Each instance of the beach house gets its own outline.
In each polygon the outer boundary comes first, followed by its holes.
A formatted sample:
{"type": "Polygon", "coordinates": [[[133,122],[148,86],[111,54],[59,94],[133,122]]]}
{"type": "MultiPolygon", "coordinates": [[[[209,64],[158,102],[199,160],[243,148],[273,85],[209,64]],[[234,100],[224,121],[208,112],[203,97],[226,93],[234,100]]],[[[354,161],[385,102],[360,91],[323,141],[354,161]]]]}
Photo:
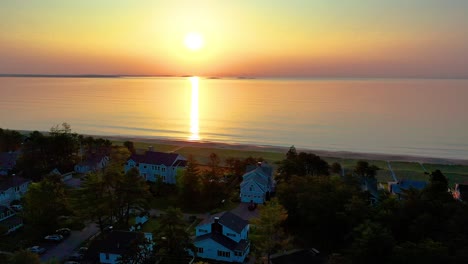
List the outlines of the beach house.
{"type": "Polygon", "coordinates": [[[109,156],[108,156],[104,154],[95,154],[90,156],[84,161],[79,163],[74,166],[74,171],[78,173],[83,173],[83,174],[95,171],[102,169],[108,165],[109,161],[109,156]]]}
{"type": "Polygon", "coordinates": [[[240,196],[241,202],[248,203],[262,204],[269,199],[271,194],[274,190],[274,182],[272,178],[272,167],[265,162],[262,162],[253,167],[248,167],[247,172],[243,176],[243,180],[240,185],[240,196]]]}
{"type": "Polygon", "coordinates": [[[21,217],[17,216],[15,212],[7,207],[5,206],[1,206],[0,204],[0,226],[1,226],[3,230],[1,231],[0,232],[10,233],[14,231],[23,226],[23,220],[21,217]]]}
{"type": "Polygon", "coordinates": [[[249,230],[249,226],[248,221],[243,219],[236,215],[230,212],[223,212],[211,216],[200,223],[196,228],[194,243],[196,250],[195,255],[200,258],[201,258],[227,262],[236,262],[243,263],[250,250],[250,243],[248,238],[249,230]]]}
{"type": "Polygon", "coordinates": [[[401,181],[393,182],[389,182],[388,185],[388,189],[390,193],[395,195],[400,199],[404,199],[404,191],[412,189],[421,190],[422,190],[427,186],[427,182],[426,181],[406,180],[399,180],[401,181]]]}
{"type": "Polygon", "coordinates": [[[141,176],[146,180],[151,182],[155,182],[159,177],[164,183],[175,184],[176,182],[176,177],[179,171],[184,169],[186,165],[186,159],[182,156],[178,154],[174,153],[167,153],[152,151],[151,149],[140,156],[140,154],[133,154],[127,161],[125,165],[125,172],[133,168],[137,168],[141,176]]]}
{"type": "Polygon", "coordinates": [[[31,180],[27,179],[15,175],[13,176],[4,176],[0,177],[0,205],[9,206],[12,201],[21,199],[21,198],[27,191],[31,180]]]}

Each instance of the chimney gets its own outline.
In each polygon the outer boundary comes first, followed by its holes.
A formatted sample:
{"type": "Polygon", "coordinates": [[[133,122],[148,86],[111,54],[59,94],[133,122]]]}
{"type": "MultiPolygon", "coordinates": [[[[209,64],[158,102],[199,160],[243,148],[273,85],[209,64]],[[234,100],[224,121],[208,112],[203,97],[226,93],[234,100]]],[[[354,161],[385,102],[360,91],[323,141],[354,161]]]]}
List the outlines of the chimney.
{"type": "Polygon", "coordinates": [[[150,152],[153,152],[154,151],[153,146],[149,146],[148,148],[150,152]]]}
{"type": "Polygon", "coordinates": [[[219,223],[219,217],[214,217],[214,223],[219,223]]]}
{"type": "Polygon", "coordinates": [[[117,243],[117,248],[120,248],[120,243],[117,243]]]}

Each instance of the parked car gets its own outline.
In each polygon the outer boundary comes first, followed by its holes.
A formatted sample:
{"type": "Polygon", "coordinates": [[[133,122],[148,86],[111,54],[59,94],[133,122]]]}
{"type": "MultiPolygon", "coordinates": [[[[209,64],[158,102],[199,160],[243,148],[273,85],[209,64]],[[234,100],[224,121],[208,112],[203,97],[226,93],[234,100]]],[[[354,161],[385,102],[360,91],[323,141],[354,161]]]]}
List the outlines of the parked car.
{"type": "Polygon", "coordinates": [[[79,262],[75,261],[68,261],[64,262],[64,264],[81,264],[79,262]]]}
{"type": "Polygon", "coordinates": [[[55,231],[56,233],[65,237],[65,236],[69,236],[71,233],[71,229],[67,228],[62,228],[58,229],[55,231]]]}
{"type": "Polygon", "coordinates": [[[28,251],[33,252],[31,253],[42,254],[46,251],[46,249],[39,246],[35,246],[28,248],[28,251]]]}
{"type": "Polygon", "coordinates": [[[22,205],[18,204],[13,204],[15,205],[11,205],[11,208],[16,211],[22,211],[23,208],[22,205]]]}
{"type": "Polygon", "coordinates": [[[257,204],[253,203],[250,203],[248,207],[248,210],[251,211],[255,210],[257,208],[257,204]]]}
{"type": "Polygon", "coordinates": [[[80,253],[84,255],[87,251],[89,249],[86,247],[80,247],[78,251],[80,253]]]}
{"type": "Polygon", "coordinates": [[[75,261],[79,261],[83,259],[83,254],[79,253],[80,252],[76,252],[74,253],[68,257],[68,260],[75,261]]]}
{"type": "Polygon", "coordinates": [[[52,235],[49,235],[44,237],[45,240],[51,241],[58,242],[62,240],[63,240],[63,236],[61,235],[56,234],[52,235]]]}

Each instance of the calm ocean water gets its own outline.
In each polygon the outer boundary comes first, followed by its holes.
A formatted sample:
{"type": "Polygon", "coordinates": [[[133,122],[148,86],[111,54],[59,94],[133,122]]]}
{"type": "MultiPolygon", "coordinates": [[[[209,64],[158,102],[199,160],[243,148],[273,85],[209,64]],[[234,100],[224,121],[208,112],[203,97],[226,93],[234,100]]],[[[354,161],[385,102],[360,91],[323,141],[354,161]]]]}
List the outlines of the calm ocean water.
{"type": "Polygon", "coordinates": [[[154,78],[0,78],[0,128],[27,130],[49,130],[53,125],[68,121],[74,131],[80,133],[110,135],[132,135],[148,137],[178,139],[200,138],[205,141],[303,147],[313,149],[416,155],[436,157],[468,159],[468,80],[404,79],[365,79],[273,80],[262,79],[250,80],[224,79],[154,78]]]}

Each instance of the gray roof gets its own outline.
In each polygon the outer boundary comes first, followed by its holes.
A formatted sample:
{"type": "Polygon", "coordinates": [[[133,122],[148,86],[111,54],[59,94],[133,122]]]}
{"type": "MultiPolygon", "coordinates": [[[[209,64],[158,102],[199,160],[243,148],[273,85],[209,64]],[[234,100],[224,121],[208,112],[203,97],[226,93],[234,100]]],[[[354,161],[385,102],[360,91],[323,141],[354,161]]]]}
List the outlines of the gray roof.
{"type": "Polygon", "coordinates": [[[402,190],[410,190],[408,189],[413,188],[419,190],[420,190],[424,189],[427,185],[427,182],[423,181],[409,180],[401,180],[396,183],[390,184],[390,189],[392,193],[397,194],[401,194],[402,192],[402,190]]]}
{"type": "MultiPolygon", "coordinates": [[[[175,163],[174,162],[178,160],[179,156],[179,154],[173,153],[167,153],[151,151],[147,151],[144,155],[134,154],[128,159],[140,163],[159,165],[171,166],[175,163]]],[[[176,165],[180,166],[185,166],[185,162],[181,162],[176,165]]]]}
{"type": "Polygon", "coordinates": [[[238,242],[235,241],[221,234],[215,232],[215,233],[206,234],[201,236],[196,237],[194,241],[197,242],[205,240],[210,239],[230,250],[233,251],[243,251],[248,247],[249,243],[249,242],[243,239],[238,242]]]}
{"type": "Polygon", "coordinates": [[[243,219],[240,217],[228,211],[224,212],[212,215],[204,220],[198,225],[203,225],[211,223],[215,222],[214,221],[215,217],[219,217],[219,223],[224,226],[238,233],[239,233],[248,225],[248,221],[243,219]]]}
{"type": "Polygon", "coordinates": [[[0,220],[0,225],[7,227],[14,226],[16,226],[23,223],[23,219],[20,216],[16,215],[12,215],[12,216],[1,221],[0,220]]]}

